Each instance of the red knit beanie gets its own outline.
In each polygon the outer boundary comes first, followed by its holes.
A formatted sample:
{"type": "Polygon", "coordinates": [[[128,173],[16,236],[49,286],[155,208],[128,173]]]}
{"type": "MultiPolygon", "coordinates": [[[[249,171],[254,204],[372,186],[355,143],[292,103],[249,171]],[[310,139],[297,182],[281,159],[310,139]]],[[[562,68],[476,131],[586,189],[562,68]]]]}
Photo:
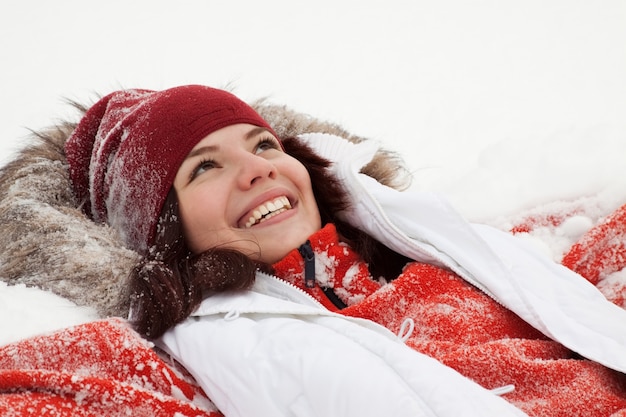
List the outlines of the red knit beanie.
{"type": "Polygon", "coordinates": [[[111,93],[100,100],[88,110],[66,143],[65,148],[74,193],[78,201],[84,204],[84,212],[95,221],[107,223],[119,232],[126,246],[145,255],[154,242],[158,220],[164,202],[180,166],[187,155],[197,143],[211,133],[229,125],[244,123],[266,128],[274,134],[273,130],[251,107],[228,92],[200,85],[188,85],[160,91],[138,90],[124,90],[111,93]]]}

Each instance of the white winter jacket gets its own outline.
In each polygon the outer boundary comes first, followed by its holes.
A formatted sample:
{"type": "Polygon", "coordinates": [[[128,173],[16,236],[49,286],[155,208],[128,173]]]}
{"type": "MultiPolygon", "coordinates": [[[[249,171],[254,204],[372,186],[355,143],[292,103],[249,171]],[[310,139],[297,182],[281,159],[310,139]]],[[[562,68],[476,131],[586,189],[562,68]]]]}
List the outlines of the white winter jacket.
{"type": "MultiPolygon", "coordinates": [[[[259,274],[251,291],[220,294],[205,300],[191,318],[166,333],[157,343],[184,365],[195,377],[204,390],[226,416],[442,416],[504,416],[524,414],[493,393],[480,387],[451,369],[403,345],[402,341],[381,326],[366,320],[350,318],[328,312],[307,294],[277,278],[259,274]]],[[[371,141],[355,144],[338,137],[324,134],[300,135],[317,153],[333,162],[332,169],[348,190],[352,204],[344,218],[396,251],[416,260],[449,268],[488,294],[548,336],[587,358],[619,371],[626,372],[626,311],[608,302],[594,286],[570,270],[543,257],[512,236],[489,227],[468,223],[440,197],[431,193],[400,192],[384,186],[358,171],[374,156],[378,146],[371,141]]]]}

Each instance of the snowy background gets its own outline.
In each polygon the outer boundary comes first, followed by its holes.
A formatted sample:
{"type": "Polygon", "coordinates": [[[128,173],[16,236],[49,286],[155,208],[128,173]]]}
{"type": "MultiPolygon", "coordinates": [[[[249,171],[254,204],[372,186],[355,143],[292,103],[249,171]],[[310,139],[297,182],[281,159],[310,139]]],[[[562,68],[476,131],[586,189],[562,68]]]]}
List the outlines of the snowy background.
{"type": "MultiPolygon", "coordinates": [[[[5,0],[0,7],[0,115],[0,163],[4,163],[27,141],[28,129],[41,129],[60,119],[76,116],[64,99],[88,102],[115,89],[135,87],[158,89],[192,83],[231,88],[244,100],[263,98],[339,124],[355,133],[381,141],[388,148],[401,152],[414,175],[413,188],[441,191],[467,218],[505,227],[533,208],[584,201],[597,209],[555,234],[540,237],[549,256],[555,257],[599,215],[626,203],[626,2],[622,0],[440,0],[397,0],[235,1],[189,0],[174,3],[157,0],[110,1],[64,0],[5,0]]],[[[89,312],[36,290],[0,285],[0,343],[89,318],[89,312]]]]}

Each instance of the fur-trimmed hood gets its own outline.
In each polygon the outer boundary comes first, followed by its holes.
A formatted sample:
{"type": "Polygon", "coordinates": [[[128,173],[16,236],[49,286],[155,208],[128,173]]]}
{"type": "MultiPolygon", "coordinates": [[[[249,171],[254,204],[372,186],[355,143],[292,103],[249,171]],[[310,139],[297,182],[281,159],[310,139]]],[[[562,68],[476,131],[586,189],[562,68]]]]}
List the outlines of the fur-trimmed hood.
{"type": "MultiPolygon", "coordinates": [[[[4,237],[4,247],[0,252],[0,279],[11,284],[24,284],[50,291],[79,305],[92,307],[102,316],[117,316],[126,317],[128,310],[127,282],[130,271],[139,259],[138,253],[125,248],[115,230],[105,225],[97,224],[86,217],[73,196],[63,146],[76,124],[72,122],[62,122],[47,130],[34,134],[32,144],[21,150],[15,158],[0,169],[0,235],[4,237]]],[[[282,138],[310,132],[332,133],[358,143],[366,139],[351,134],[336,124],[325,122],[282,106],[274,105],[261,100],[251,104],[282,138]]],[[[394,188],[403,188],[408,185],[409,177],[399,156],[387,151],[379,151],[375,159],[364,168],[363,172],[394,188]]]]}

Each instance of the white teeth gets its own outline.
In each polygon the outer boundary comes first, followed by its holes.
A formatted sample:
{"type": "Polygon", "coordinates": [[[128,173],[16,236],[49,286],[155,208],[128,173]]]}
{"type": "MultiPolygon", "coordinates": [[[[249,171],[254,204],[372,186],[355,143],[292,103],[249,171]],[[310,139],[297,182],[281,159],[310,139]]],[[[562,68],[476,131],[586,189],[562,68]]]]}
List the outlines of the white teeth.
{"type": "Polygon", "coordinates": [[[255,209],[253,211],[251,216],[248,220],[245,225],[246,228],[249,228],[258,223],[260,223],[276,215],[292,208],[287,197],[283,196],[271,201],[262,204],[255,209]]]}

